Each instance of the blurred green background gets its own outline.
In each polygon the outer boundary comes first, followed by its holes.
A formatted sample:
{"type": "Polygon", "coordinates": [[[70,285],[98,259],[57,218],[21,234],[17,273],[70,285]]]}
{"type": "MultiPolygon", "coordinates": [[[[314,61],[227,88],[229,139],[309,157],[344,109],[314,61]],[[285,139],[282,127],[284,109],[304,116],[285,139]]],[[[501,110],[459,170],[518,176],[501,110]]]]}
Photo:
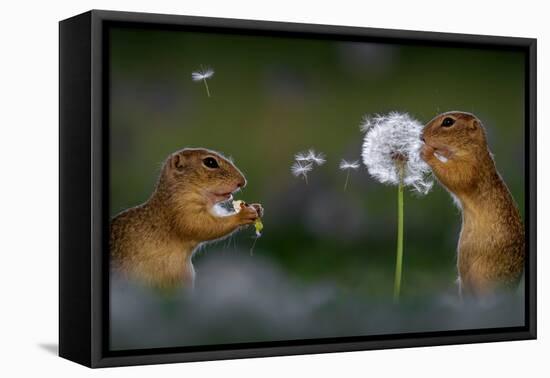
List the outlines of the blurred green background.
{"type": "MultiPolygon", "coordinates": [[[[185,147],[205,147],[220,151],[233,158],[248,180],[248,186],[236,198],[265,205],[264,235],[257,241],[252,263],[258,255],[274,264],[292,279],[305,284],[330,281],[340,292],[367,298],[391,299],[395,258],[396,188],[383,185],[370,178],[365,167],[352,173],[347,191],[343,190],[345,174],[337,168],[341,159],[359,160],[362,141],[359,124],[365,114],[405,111],[424,123],[443,111],[460,110],[475,113],[484,123],[497,165],[524,215],[524,55],[515,51],[348,42],[322,40],[114,28],[111,32],[110,57],[111,215],[146,200],[152,191],[162,162],[172,152],[185,147]],[[327,163],[309,174],[309,185],[290,174],[294,154],[310,148],[326,153],[327,163]],[[207,97],[203,83],[191,81],[191,73],[202,67],[212,67],[216,73],[208,82],[212,97],[207,97]]],[[[405,241],[402,295],[407,300],[456,292],[456,244],[460,227],[460,213],[447,193],[436,184],[434,190],[424,197],[407,192],[405,199],[405,241]]],[[[248,251],[252,243],[253,229],[240,232],[232,239],[209,246],[193,259],[200,276],[201,264],[206,255],[248,251]]]]}

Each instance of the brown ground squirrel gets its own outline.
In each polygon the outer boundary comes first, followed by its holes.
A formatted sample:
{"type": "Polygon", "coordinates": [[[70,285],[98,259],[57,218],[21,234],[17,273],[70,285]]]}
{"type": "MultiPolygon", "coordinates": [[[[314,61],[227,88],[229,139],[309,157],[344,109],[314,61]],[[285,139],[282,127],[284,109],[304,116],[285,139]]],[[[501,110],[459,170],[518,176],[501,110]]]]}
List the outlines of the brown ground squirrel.
{"type": "Polygon", "coordinates": [[[170,155],[164,163],[154,192],[145,203],[121,212],[112,219],[110,238],[111,264],[113,271],[155,287],[170,288],[183,284],[192,285],[194,278],[194,271],[191,259],[194,252],[202,242],[215,240],[228,235],[241,226],[251,224],[264,213],[260,204],[254,204],[246,207],[239,212],[222,216],[213,211],[215,204],[231,199],[232,193],[246,185],[246,179],[236,166],[230,161],[214,151],[198,148],[186,148],[170,155]]]}
{"type": "Polygon", "coordinates": [[[423,159],[429,164],[438,180],[452,195],[462,211],[462,227],[458,244],[458,268],[460,289],[461,293],[477,296],[493,293],[496,289],[506,287],[511,288],[516,286],[521,278],[524,267],[525,251],[525,242],[524,229],[518,209],[506,185],[497,171],[492,155],[488,148],[485,131],[481,121],[472,114],[461,112],[448,112],[437,116],[425,126],[422,136],[424,144],[421,154],[423,159]]]}

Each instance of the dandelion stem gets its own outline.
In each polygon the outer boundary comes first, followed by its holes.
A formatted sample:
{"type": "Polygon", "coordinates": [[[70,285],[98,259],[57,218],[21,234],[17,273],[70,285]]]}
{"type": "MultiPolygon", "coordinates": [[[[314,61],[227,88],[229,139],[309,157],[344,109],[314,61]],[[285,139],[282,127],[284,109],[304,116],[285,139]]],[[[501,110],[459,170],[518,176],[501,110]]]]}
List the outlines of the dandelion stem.
{"type": "Polygon", "coordinates": [[[304,179],[307,186],[308,182],[307,175],[304,175],[304,179]]]}
{"type": "Polygon", "coordinates": [[[404,168],[403,164],[399,164],[399,174],[398,197],[398,201],[397,208],[398,206],[397,235],[397,241],[396,262],[394,282],[394,290],[393,297],[395,304],[399,301],[401,286],[402,273],[403,253],[403,230],[404,208],[404,204],[403,197],[404,189],[403,180],[404,168]]]}
{"type": "Polygon", "coordinates": [[[210,97],[209,86],[208,88],[207,80],[205,79],[203,79],[203,81],[205,85],[207,93],[207,96],[210,97]]]}

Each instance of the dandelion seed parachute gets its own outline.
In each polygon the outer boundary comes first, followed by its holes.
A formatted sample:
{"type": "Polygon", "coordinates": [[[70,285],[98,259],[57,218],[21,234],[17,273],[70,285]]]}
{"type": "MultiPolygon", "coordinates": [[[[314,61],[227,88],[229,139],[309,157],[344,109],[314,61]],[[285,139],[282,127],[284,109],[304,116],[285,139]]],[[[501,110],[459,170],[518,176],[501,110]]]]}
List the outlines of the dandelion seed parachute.
{"type": "Polygon", "coordinates": [[[312,149],[310,149],[307,154],[307,161],[313,162],[314,163],[319,166],[324,164],[326,161],[326,160],[323,153],[317,153],[312,149]]]}
{"type": "Polygon", "coordinates": [[[396,185],[400,184],[400,168],[396,162],[396,156],[402,157],[404,161],[403,170],[403,184],[422,194],[427,194],[433,186],[433,180],[430,174],[430,167],[420,158],[420,152],[422,145],[420,138],[423,127],[421,123],[406,113],[392,112],[386,115],[376,115],[372,117],[365,117],[360,128],[365,134],[362,150],[362,159],[370,175],[382,183],[396,185]]]}
{"type": "Polygon", "coordinates": [[[311,163],[310,163],[303,165],[298,162],[295,162],[291,167],[291,171],[293,175],[297,177],[302,176],[306,177],[308,173],[312,170],[313,166],[311,163]]]}
{"type": "Polygon", "coordinates": [[[214,70],[210,68],[206,68],[206,69],[201,68],[201,70],[194,72],[192,72],[192,80],[197,82],[202,81],[204,84],[207,94],[208,97],[210,97],[210,91],[208,86],[207,79],[211,78],[214,74],[214,70]]]}
{"type": "Polygon", "coordinates": [[[359,161],[355,161],[349,162],[344,159],[342,159],[340,163],[339,168],[342,170],[355,170],[359,168],[360,166],[360,165],[359,161]]]}
{"type": "Polygon", "coordinates": [[[355,170],[359,168],[360,166],[359,161],[355,161],[349,162],[344,159],[342,159],[339,166],[340,169],[347,172],[344,186],[344,190],[346,190],[348,185],[350,173],[351,170],[355,170]]]}
{"type": "Polygon", "coordinates": [[[295,160],[298,162],[304,162],[309,161],[309,158],[307,153],[300,152],[295,155],[295,160]]]}
{"type": "Polygon", "coordinates": [[[312,148],[306,152],[300,152],[295,155],[295,163],[291,167],[291,171],[293,175],[297,177],[302,176],[307,184],[307,174],[314,168],[314,164],[319,166],[325,164],[326,160],[323,153],[316,153],[312,148]]]}
{"type": "Polygon", "coordinates": [[[300,152],[295,155],[295,160],[298,162],[304,162],[313,163],[319,166],[324,164],[326,162],[325,155],[322,153],[316,153],[314,149],[311,149],[305,152],[300,152]]]}
{"type": "Polygon", "coordinates": [[[211,78],[214,74],[214,70],[210,68],[206,68],[208,69],[202,69],[191,74],[193,82],[194,81],[199,81],[211,78]]]}

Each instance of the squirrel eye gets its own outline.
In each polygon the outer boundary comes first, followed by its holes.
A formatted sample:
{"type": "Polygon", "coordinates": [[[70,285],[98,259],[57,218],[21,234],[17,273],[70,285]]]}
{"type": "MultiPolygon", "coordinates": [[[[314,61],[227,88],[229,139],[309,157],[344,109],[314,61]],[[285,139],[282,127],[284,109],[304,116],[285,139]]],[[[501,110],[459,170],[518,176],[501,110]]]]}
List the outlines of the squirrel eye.
{"type": "Polygon", "coordinates": [[[213,158],[212,157],[208,157],[204,159],[203,158],[203,163],[206,167],[211,168],[219,168],[218,162],[213,158]]]}
{"type": "Polygon", "coordinates": [[[441,126],[445,127],[449,127],[453,125],[455,122],[454,118],[446,117],[443,121],[441,125],[441,126]]]}

